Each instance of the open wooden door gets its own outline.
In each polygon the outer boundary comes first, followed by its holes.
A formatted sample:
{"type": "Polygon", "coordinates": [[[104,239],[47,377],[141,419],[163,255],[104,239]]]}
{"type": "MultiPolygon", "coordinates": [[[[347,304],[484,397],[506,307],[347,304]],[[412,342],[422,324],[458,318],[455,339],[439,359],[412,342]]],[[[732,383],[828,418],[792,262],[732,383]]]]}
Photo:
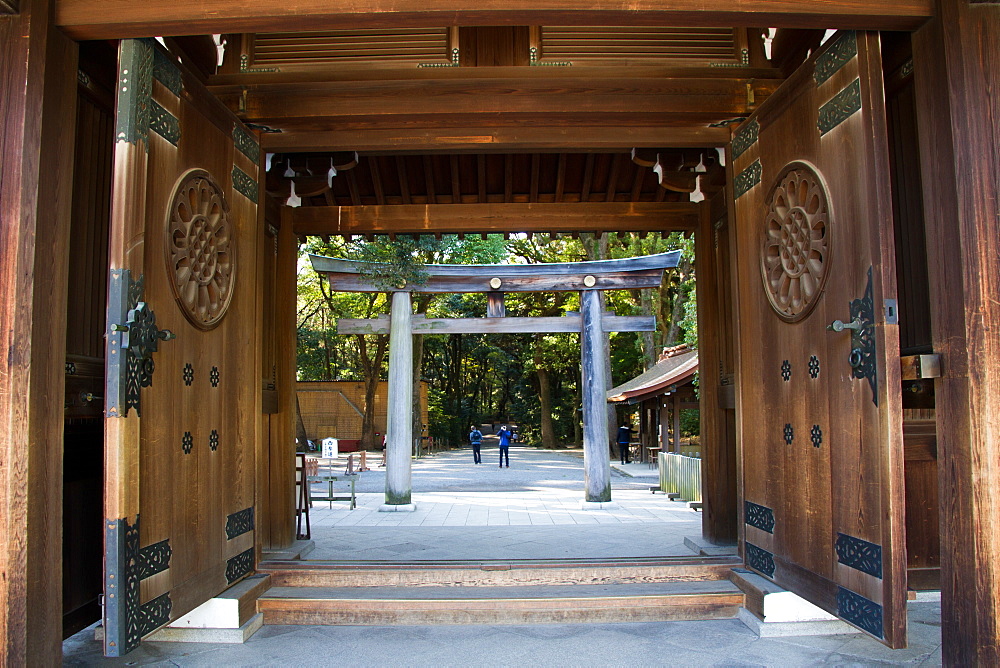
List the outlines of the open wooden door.
{"type": "Polygon", "coordinates": [[[195,608],[253,570],[255,562],[254,454],[261,420],[260,354],[256,281],[259,231],[257,217],[258,144],[234,116],[206,92],[202,85],[152,40],[126,40],[121,43],[114,166],[107,343],[104,626],[106,655],[119,657],[135,648],[144,635],[195,608]]]}
{"type": "Polygon", "coordinates": [[[794,73],[742,126],[732,142],[737,241],[736,263],[739,342],[739,430],[742,453],[742,544],[746,565],[893,647],[906,645],[905,562],[901,397],[892,228],[882,76],[878,33],[841,33],[794,73]]]}

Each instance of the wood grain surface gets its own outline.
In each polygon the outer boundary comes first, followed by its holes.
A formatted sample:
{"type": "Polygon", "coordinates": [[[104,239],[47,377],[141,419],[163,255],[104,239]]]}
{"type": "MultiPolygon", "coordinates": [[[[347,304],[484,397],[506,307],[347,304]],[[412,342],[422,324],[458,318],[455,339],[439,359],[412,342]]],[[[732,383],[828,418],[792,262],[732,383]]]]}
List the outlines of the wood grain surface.
{"type": "Polygon", "coordinates": [[[884,106],[877,33],[857,33],[858,54],[819,86],[813,78],[815,57],[798,69],[752,118],[760,123],[760,139],[733,163],[736,174],[758,160],[763,168],[762,181],[736,200],[737,240],[737,284],[740,331],[740,393],[743,499],[774,510],[773,533],[746,524],[745,541],[774,554],[774,581],[836,614],[839,586],[881,605],[884,642],[893,647],[905,646],[905,549],[903,533],[903,459],[897,325],[886,323],[881,300],[896,297],[884,106]],[[786,166],[795,160],[811,164],[826,184],[831,212],[827,220],[829,278],[811,313],[792,323],[779,316],[768,301],[762,283],[761,258],[769,193],[786,166]],[[852,345],[849,331],[829,332],[825,327],[835,319],[850,320],[849,303],[864,296],[869,269],[872,273],[877,383],[873,392],[866,381],[853,378],[848,361],[852,345]],[[881,546],[881,579],[838,562],[835,545],[840,533],[881,546]],[[855,80],[860,80],[861,109],[822,136],[817,128],[818,108],[855,80]],[[810,374],[809,364],[814,356],[819,364],[817,377],[810,374]]]}

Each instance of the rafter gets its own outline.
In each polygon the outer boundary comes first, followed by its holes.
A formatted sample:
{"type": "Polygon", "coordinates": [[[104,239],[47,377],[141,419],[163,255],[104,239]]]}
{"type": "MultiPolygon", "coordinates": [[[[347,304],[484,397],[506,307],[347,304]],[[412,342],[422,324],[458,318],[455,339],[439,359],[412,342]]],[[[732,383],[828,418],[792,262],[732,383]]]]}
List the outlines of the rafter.
{"type": "Polygon", "coordinates": [[[290,213],[294,231],[299,235],[442,234],[483,234],[509,232],[558,233],[606,231],[685,231],[694,229],[698,221],[699,204],[687,202],[658,202],[619,203],[593,202],[588,204],[530,203],[464,204],[327,207],[299,207],[290,213]]]}

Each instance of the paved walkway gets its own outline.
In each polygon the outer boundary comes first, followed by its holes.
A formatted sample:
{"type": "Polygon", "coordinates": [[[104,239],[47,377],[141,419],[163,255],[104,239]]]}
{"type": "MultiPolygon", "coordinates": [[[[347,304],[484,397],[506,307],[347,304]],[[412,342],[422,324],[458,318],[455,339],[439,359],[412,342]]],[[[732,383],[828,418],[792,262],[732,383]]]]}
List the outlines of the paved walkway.
{"type": "MultiPolygon", "coordinates": [[[[605,624],[406,626],[266,626],[243,645],[146,642],[124,659],[105,660],[90,628],[64,642],[65,665],[234,667],[239,666],[388,666],[392,667],[565,666],[799,666],[940,665],[940,605],[934,601],[909,604],[909,649],[891,650],[862,634],[820,637],[759,638],[738,620],[605,624]]],[[[641,463],[614,468],[611,493],[619,508],[582,512],[583,472],[580,452],[551,452],[516,447],[511,449],[511,468],[501,470],[487,464],[475,466],[468,450],[444,453],[413,462],[415,513],[377,513],[383,499],[384,469],[361,474],[359,508],[351,512],[344,503],[317,502],[312,514],[317,548],[309,558],[392,560],[636,556],[692,554],[680,545],[684,535],[700,535],[700,514],[648,490],[658,474],[641,463]]],[[[484,449],[484,461],[494,463],[496,449],[484,449]]]]}
{"type": "Polygon", "coordinates": [[[418,509],[410,514],[377,512],[384,501],[384,468],[360,473],[357,509],[351,510],[347,502],[315,502],[311,514],[312,536],[317,548],[306,558],[393,561],[494,558],[504,559],[582,557],[591,558],[689,556],[693,553],[683,545],[684,537],[701,535],[701,514],[648,489],[658,483],[658,472],[644,464],[614,465],[612,472],[612,498],[618,507],[599,510],[582,510],[584,475],[581,451],[550,451],[514,446],[510,452],[511,468],[502,468],[485,463],[496,459],[496,448],[484,447],[483,464],[474,465],[470,450],[446,452],[413,461],[413,500],[418,509]]]}

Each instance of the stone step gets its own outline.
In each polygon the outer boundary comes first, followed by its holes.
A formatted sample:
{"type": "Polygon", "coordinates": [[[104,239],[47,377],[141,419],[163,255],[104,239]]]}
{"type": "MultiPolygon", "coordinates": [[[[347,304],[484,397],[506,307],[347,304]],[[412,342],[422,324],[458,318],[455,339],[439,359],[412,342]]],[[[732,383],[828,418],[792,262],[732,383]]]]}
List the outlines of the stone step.
{"type": "Polygon", "coordinates": [[[696,582],[657,582],[641,584],[584,584],[570,585],[474,587],[439,586],[303,587],[274,587],[258,599],[257,606],[267,624],[344,625],[501,624],[646,622],[734,618],[744,602],[744,593],[727,579],[696,582]]]}
{"type": "Polygon", "coordinates": [[[257,570],[270,575],[273,587],[469,586],[512,586],[625,584],[727,580],[731,568],[743,565],[736,555],[719,556],[585,560],[573,559],[442,561],[411,562],[406,564],[395,562],[303,561],[262,561],[257,570]]]}

